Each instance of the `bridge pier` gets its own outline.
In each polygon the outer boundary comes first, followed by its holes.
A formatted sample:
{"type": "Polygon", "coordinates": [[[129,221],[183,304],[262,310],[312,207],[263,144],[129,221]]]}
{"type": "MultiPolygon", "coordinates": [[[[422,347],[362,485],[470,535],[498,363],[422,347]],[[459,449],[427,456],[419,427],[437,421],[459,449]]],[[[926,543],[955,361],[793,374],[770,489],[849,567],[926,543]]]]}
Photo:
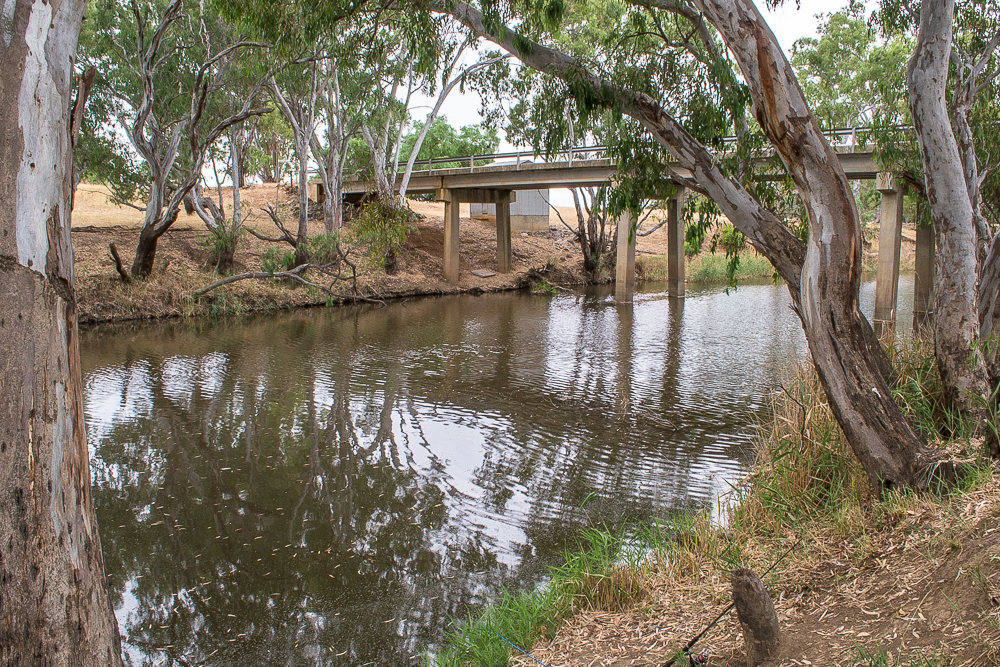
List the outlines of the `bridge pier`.
{"type": "Polygon", "coordinates": [[[887,173],[879,173],[876,179],[876,188],[881,195],[879,249],[876,279],[876,295],[874,313],[874,327],[876,335],[881,337],[885,332],[895,331],[902,224],[903,200],[906,190],[906,185],[887,173]]]}
{"type": "Polygon", "coordinates": [[[509,273],[512,267],[511,246],[511,213],[510,215],[512,193],[508,191],[501,192],[496,205],[497,264],[498,273],[509,273]]]}
{"type": "Polygon", "coordinates": [[[922,329],[929,328],[932,323],[933,311],[932,292],[934,277],[934,270],[935,240],[934,229],[932,225],[918,225],[916,233],[916,246],[913,311],[913,329],[916,334],[922,329]]]}
{"type": "Polygon", "coordinates": [[[685,261],[685,229],[681,215],[685,189],[678,187],[675,193],[668,201],[667,207],[668,261],[668,296],[682,299],[685,295],[686,268],[685,261]]]}
{"type": "Polygon", "coordinates": [[[516,200],[516,193],[510,190],[501,190],[474,188],[454,189],[437,189],[436,200],[444,202],[444,229],[443,272],[445,280],[450,283],[458,283],[460,279],[460,255],[459,212],[461,203],[490,203],[496,205],[497,239],[497,264],[499,273],[510,273],[512,264],[511,250],[510,203],[516,200]]]}
{"type": "Polygon", "coordinates": [[[636,247],[635,218],[627,209],[620,216],[617,225],[617,239],[615,300],[619,302],[631,302],[633,298],[635,282],[635,251],[636,247]]]}

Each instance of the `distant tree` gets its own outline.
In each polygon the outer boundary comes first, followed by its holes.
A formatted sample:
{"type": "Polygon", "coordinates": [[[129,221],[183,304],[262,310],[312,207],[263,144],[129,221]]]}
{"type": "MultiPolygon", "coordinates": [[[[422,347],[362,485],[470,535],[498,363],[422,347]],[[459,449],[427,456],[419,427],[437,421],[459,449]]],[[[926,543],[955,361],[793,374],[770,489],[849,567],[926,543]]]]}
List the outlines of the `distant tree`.
{"type": "MultiPolygon", "coordinates": [[[[415,159],[418,162],[434,159],[490,154],[496,150],[499,144],[499,137],[496,129],[479,124],[464,126],[457,130],[450,124],[445,116],[439,116],[428,129],[415,159]]],[[[410,157],[414,146],[425,126],[423,122],[416,122],[412,132],[404,136],[400,153],[401,159],[410,157]]]]}
{"type": "Polygon", "coordinates": [[[829,129],[871,126],[877,120],[884,122],[888,115],[895,124],[909,124],[909,109],[900,92],[904,90],[906,62],[913,50],[913,39],[908,35],[899,35],[886,40],[879,40],[874,30],[869,27],[859,7],[824,15],[817,28],[820,37],[799,39],[794,43],[790,60],[797,73],[804,94],[817,118],[829,129]]]}
{"type": "Polygon", "coordinates": [[[153,2],[144,6],[133,0],[127,6],[114,0],[103,0],[92,5],[80,59],[85,65],[96,67],[102,74],[103,99],[110,100],[108,111],[126,132],[149,174],[144,206],[135,206],[144,212],[144,220],[130,273],[132,277],[145,278],[153,270],[158,240],[171,227],[188,192],[200,181],[208,149],[230,128],[253,116],[269,112],[266,107],[252,107],[263,82],[242,91],[240,102],[231,111],[218,95],[245,49],[262,46],[229,35],[213,15],[202,14],[200,4],[174,0],[167,6],[153,2]],[[179,23],[195,28],[195,39],[180,34],[179,23]]]}

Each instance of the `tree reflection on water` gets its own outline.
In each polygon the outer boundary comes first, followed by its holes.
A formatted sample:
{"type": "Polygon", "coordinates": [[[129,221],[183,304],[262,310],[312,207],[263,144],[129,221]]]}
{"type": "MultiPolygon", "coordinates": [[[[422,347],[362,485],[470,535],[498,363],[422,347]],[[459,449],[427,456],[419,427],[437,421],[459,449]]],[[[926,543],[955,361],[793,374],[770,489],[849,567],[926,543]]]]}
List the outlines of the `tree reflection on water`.
{"type": "Polygon", "coordinates": [[[569,303],[529,295],[431,300],[382,308],[311,312],[237,322],[110,327],[84,331],[82,343],[94,490],[109,578],[129,657],[134,664],[291,665],[405,665],[441,639],[447,619],[463,616],[505,585],[530,586],[585,522],[643,521],[671,508],[704,504],[721,482],[707,482],[707,470],[736,474],[753,392],[721,391],[709,408],[689,399],[706,391],[704,381],[685,384],[681,343],[682,306],[661,312],[660,348],[648,350],[639,333],[645,314],[592,298],[569,303]],[[582,501],[596,490],[599,501],[581,510],[582,501]]]}

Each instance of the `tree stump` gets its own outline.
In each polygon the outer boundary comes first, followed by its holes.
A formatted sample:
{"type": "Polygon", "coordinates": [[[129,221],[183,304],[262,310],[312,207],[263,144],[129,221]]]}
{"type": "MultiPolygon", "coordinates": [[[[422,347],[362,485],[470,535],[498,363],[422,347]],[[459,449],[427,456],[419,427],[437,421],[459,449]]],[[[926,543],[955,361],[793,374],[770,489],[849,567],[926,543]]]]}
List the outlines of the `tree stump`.
{"type": "Polygon", "coordinates": [[[761,664],[776,652],[780,642],[780,631],[778,618],[773,603],[760,578],[750,569],[734,569],[731,578],[733,599],[744,636],[748,667],[755,667],[761,664]]]}

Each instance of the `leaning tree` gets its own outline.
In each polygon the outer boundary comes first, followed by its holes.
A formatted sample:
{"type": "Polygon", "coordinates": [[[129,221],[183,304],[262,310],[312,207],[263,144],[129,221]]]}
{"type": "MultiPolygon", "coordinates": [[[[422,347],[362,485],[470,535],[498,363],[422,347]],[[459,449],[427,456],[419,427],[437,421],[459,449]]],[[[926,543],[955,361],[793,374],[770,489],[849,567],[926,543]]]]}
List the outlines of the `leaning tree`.
{"type": "Polygon", "coordinates": [[[88,445],[85,433],[70,228],[73,172],[71,118],[74,61],[85,0],[19,0],[5,3],[0,21],[0,53],[5,64],[0,80],[0,190],[4,204],[0,209],[0,387],[4,399],[0,417],[0,663],[12,665],[63,665],[100,666],[121,664],[121,642],[105,578],[101,546],[91,494],[88,445]]]}

